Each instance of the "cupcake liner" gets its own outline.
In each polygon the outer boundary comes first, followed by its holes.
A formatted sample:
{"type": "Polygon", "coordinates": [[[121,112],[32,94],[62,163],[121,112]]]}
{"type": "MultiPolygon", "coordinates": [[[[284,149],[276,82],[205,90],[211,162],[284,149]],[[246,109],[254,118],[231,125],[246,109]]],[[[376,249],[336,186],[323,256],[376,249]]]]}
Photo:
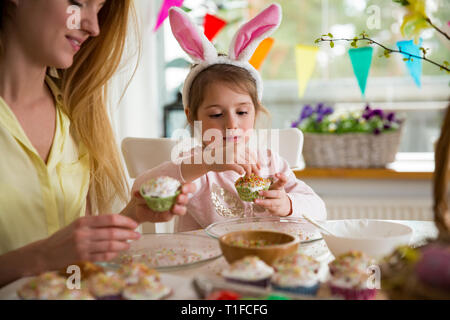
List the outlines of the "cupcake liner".
{"type": "Polygon", "coordinates": [[[244,280],[226,277],[225,278],[227,281],[239,284],[248,285],[252,285],[265,288],[269,286],[270,284],[270,277],[257,280],[244,280]]]}
{"type": "Polygon", "coordinates": [[[252,192],[251,192],[249,188],[242,187],[236,186],[236,189],[241,200],[248,202],[254,202],[255,199],[261,199],[265,198],[261,196],[259,194],[260,191],[267,190],[269,189],[270,185],[267,185],[267,186],[259,190],[252,192]]]}
{"type": "Polygon", "coordinates": [[[332,295],[335,295],[340,296],[348,300],[371,300],[375,298],[376,293],[376,289],[365,289],[345,288],[339,287],[332,284],[329,285],[332,295]]]}
{"type": "Polygon", "coordinates": [[[170,210],[174,204],[177,197],[180,193],[179,189],[173,196],[162,198],[145,196],[141,188],[141,192],[142,197],[146,200],[147,206],[152,210],[158,212],[165,212],[170,210]]]}
{"type": "Polygon", "coordinates": [[[272,283],[272,289],[276,291],[282,292],[286,292],[295,294],[306,295],[315,296],[317,293],[320,286],[320,284],[318,283],[312,286],[306,287],[308,286],[294,286],[292,287],[282,286],[272,283]]]}

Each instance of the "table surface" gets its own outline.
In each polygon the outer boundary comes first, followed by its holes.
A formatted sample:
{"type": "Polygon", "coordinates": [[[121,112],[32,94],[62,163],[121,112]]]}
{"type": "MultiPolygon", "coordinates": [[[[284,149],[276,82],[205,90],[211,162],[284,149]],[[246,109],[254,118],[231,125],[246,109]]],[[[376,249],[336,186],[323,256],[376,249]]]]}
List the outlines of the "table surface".
{"type": "MultiPolygon", "coordinates": [[[[195,276],[200,275],[210,277],[217,278],[222,270],[228,265],[223,256],[212,261],[195,267],[191,267],[168,272],[162,272],[162,281],[169,286],[176,289],[170,299],[177,300],[199,299],[192,285],[192,282],[195,276]]],[[[389,221],[401,223],[410,226],[413,230],[413,235],[411,241],[411,245],[419,245],[423,243],[425,239],[436,238],[438,233],[437,229],[433,221],[390,220],[389,221]]],[[[323,266],[327,266],[334,258],[328,249],[324,240],[320,240],[309,244],[302,245],[298,251],[313,255],[321,262],[323,266]]],[[[10,299],[18,299],[16,292],[30,278],[22,278],[0,289],[0,300],[10,299]]],[[[202,230],[197,230],[188,233],[203,235],[207,234],[202,230]]],[[[329,268],[325,267],[321,276],[323,280],[326,276],[329,268]]]]}

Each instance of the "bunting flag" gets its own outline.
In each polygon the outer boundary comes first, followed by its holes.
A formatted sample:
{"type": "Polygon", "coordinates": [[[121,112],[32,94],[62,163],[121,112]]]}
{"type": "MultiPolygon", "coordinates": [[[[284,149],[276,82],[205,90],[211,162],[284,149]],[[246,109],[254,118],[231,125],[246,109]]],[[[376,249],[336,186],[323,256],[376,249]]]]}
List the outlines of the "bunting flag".
{"type": "Polygon", "coordinates": [[[317,53],[319,49],[318,47],[309,46],[305,45],[297,45],[295,50],[296,58],[296,66],[298,82],[299,94],[300,99],[303,97],[308,83],[311,76],[315,68],[316,60],[317,53]]]}
{"type": "Polygon", "coordinates": [[[373,47],[362,47],[360,48],[355,48],[349,49],[349,54],[351,61],[354,73],[357,79],[363,97],[365,94],[366,85],[371,65],[373,51],[373,47]]]}
{"type": "Polygon", "coordinates": [[[259,70],[262,64],[266,58],[270,51],[274,43],[274,39],[269,37],[265,39],[261,42],[257,48],[249,61],[249,62],[255,69],[259,70]]]}
{"type": "Polygon", "coordinates": [[[155,26],[154,31],[157,31],[162,24],[168,16],[168,12],[170,8],[174,6],[179,7],[183,6],[182,5],[184,0],[164,0],[161,7],[159,12],[157,21],[155,26]]]}
{"type": "Polygon", "coordinates": [[[226,26],[227,22],[213,15],[207,13],[205,16],[204,21],[204,33],[208,40],[212,41],[217,34],[226,26]]]}
{"type": "MultiPolygon", "coordinates": [[[[412,76],[416,84],[419,88],[421,87],[422,65],[422,59],[411,57],[408,54],[402,53],[404,57],[405,63],[411,76],[412,76]]],[[[398,41],[397,46],[400,51],[409,53],[410,54],[418,56],[422,56],[420,48],[422,45],[422,38],[420,38],[418,45],[414,44],[414,40],[402,41],[398,41]]]]}

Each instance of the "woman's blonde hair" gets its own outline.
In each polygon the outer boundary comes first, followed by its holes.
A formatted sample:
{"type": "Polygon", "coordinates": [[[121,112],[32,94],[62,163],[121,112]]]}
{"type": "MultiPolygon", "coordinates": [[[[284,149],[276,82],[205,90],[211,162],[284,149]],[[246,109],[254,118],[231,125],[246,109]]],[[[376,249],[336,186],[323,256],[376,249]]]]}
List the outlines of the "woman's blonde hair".
{"type": "Polygon", "coordinates": [[[63,95],[65,109],[71,120],[74,134],[89,150],[91,169],[90,196],[92,209],[101,213],[110,211],[115,195],[124,202],[128,201],[129,195],[129,188],[126,176],[110,120],[106,102],[108,95],[108,82],[119,68],[125,47],[130,15],[133,19],[136,27],[137,19],[134,5],[132,0],[111,0],[106,2],[104,6],[99,13],[99,25],[101,32],[99,36],[91,38],[83,44],[83,48],[75,57],[73,65],[68,69],[61,71],[61,88],[63,95]]]}
{"type": "MultiPolygon", "coordinates": [[[[54,79],[62,91],[64,111],[71,120],[71,132],[76,140],[84,144],[87,148],[90,159],[90,198],[92,213],[110,213],[114,199],[117,195],[121,201],[126,202],[129,198],[129,187],[111,123],[107,106],[108,88],[108,82],[119,68],[125,48],[130,16],[134,22],[134,32],[138,33],[136,12],[134,7],[133,0],[108,0],[98,14],[98,21],[101,32],[99,36],[89,38],[83,45],[81,50],[75,55],[73,64],[69,69],[57,70],[59,79],[54,79]]],[[[0,31],[7,11],[8,1],[1,0],[0,5],[0,31]]],[[[54,75],[51,71],[48,75],[54,75]]],[[[0,51],[2,46],[0,40],[0,51]]]]}

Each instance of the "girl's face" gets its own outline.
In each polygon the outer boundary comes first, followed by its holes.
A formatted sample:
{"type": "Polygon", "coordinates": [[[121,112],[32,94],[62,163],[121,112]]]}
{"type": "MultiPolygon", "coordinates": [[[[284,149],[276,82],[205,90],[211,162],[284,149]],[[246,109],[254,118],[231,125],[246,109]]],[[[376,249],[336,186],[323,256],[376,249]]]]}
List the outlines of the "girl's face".
{"type": "MultiPolygon", "coordinates": [[[[226,83],[222,82],[213,82],[207,86],[202,103],[197,110],[197,115],[196,120],[202,122],[202,137],[205,137],[204,133],[210,129],[215,129],[221,132],[224,145],[227,142],[238,142],[243,139],[248,140],[249,137],[245,135],[249,129],[253,129],[256,115],[254,104],[249,94],[238,90],[226,83]]],[[[206,145],[213,141],[205,141],[206,145]]]]}
{"type": "Polygon", "coordinates": [[[28,56],[32,57],[34,63],[36,64],[54,67],[61,69],[69,68],[72,64],[74,55],[79,51],[83,44],[88,38],[98,36],[100,32],[98,21],[98,14],[106,0],[80,0],[76,1],[68,0],[7,0],[13,2],[14,9],[12,15],[13,24],[12,29],[19,42],[28,56]],[[77,18],[75,7],[70,6],[77,6],[79,14],[77,18]],[[79,22],[79,28],[76,28],[75,22],[79,22]]]}

